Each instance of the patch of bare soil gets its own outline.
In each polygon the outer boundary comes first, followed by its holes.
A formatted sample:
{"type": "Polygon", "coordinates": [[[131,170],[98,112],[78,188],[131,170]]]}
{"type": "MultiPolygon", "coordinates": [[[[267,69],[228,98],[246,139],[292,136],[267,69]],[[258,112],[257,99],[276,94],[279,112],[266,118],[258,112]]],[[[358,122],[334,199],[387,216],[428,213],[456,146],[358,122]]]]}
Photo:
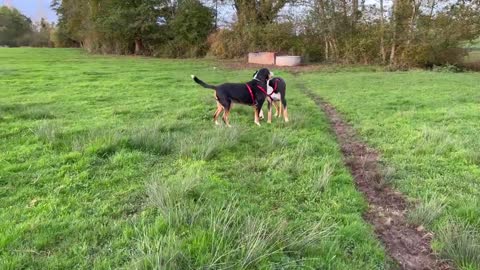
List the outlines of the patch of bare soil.
{"type": "Polygon", "coordinates": [[[438,269],[444,270],[449,269],[454,269],[451,264],[438,258],[433,252],[430,244],[433,234],[425,230],[422,226],[418,227],[407,223],[406,218],[406,213],[408,205],[405,196],[385,185],[378,161],[379,157],[378,152],[368,146],[357,137],[353,128],[347,123],[342,118],[333,106],[326,102],[303,86],[303,90],[325,113],[328,117],[339,142],[344,156],[344,160],[355,180],[357,188],[363,193],[370,206],[364,218],[373,225],[377,236],[383,243],[390,257],[394,259],[402,269],[415,270],[438,269]]]}

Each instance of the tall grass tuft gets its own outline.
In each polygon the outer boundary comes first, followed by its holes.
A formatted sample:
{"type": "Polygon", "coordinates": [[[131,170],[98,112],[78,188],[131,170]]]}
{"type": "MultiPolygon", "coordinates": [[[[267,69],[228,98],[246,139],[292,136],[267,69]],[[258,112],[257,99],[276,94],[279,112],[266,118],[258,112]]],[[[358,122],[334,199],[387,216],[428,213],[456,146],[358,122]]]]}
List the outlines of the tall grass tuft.
{"type": "Polygon", "coordinates": [[[133,132],[129,139],[128,143],[130,147],[136,149],[147,152],[150,152],[161,155],[166,155],[174,152],[176,145],[177,140],[177,136],[173,133],[167,132],[162,132],[161,128],[157,125],[152,125],[154,126],[141,128],[133,132]]]}
{"type": "Polygon", "coordinates": [[[413,224],[420,225],[430,226],[442,213],[446,206],[444,200],[437,197],[433,197],[417,205],[413,210],[409,211],[407,217],[409,222],[413,224]]]}
{"type": "Polygon", "coordinates": [[[102,158],[106,158],[112,155],[117,152],[122,148],[125,147],[128,136],[124,132],[116,130],[104,129],[97,129],[92,131],[75,136],[70,142],[72,150],[80,152],[85,151],[92,153],[102,158]]]}
{"type": "Polygon", "coordinates": [[[313,180],[313,186],[315,190],[319,193],[323,193],[330,182],[330,181],[332,177],[334,169],[333,168],[329,163],[326,163],[321,171],[319,170],[315,171],[313,177],[312,182],[313,180]]]}
{"type": "Polygon", "coordinates": [[[274,160],[274,163],[278,163],[280,171],[281,169],[291,174],[296,177],[298,177],[305,173],[305,171],[310,169],[312,169],[305,165],[309,162],[307,157],[312,153],[311,143],[307,141],[303,141],[302,143],[298,144],[294,150],[290,151],[290,154],[284,158],[281,157],[274,160]]]}
{"type": "Polygon", "coordinates": [[[286,222],[278,222],[275,227],[270,225],[268,220],[249,217],[246,220],[240,240],[241,252],[241,258],[239,265],[241,269],[248,269],[253,264],[282,251],[285,244],[282,238],[285,234],[286,222]]]}
{"type": "Polygon", "coordinates": [[[286,247],[289,251],[297,253],[301,255],[307,250],[315,247],[322,241],[326,240],[332,236],[334,227],[338,225],[334,223],[329,224],[325,216],[321,216],[315,223],[304,225],[297,225],[288,236],[289,243],[286,247]]]}
{"type": "Polygon", "coordinates": [[[60,129],[57,124],[51,121],[42,121],[37,127],[34,131],[35,134],[38,138],[47,143],[54,143],[55,141],[59,136],[61,134],[60,129]]]}
{"type": "Polygon", "coordinates": [[[33,106],[22,106],[20,107],[19,107],[17,112],[16,112],[19,118],[27,120],[32,120],[51,119],[56,117],[46,108],[39,107],[33,106]]]}
{"type": "Polygon", "coordinates": [[[151,180],[147,185],[147,192],[149,203],[157,209],[165,220],[172,226],[183,224],[193,224],[204,209],[198,204],[193,201],[192,197],[197,200],[200,195],[196,194],[196,188],[199,184],[201,179],[201,172],[195,169],[187,168],[186,170],[178,174],[168,177],[163,176],[157,173],[153,175],[151,180]]]}
{"type": "Polygon", "coordinates": [[[443,243],[440,252],[442,257],[448,258],[454,261],[456,265],[463,269],[480,269],[480,233],[468,225],[463,224],[459,222],[450,222],[442,228],[438,234],[438,238],[443,243]]]}
{"type": "Polygon", "coordinates": [[[235,127],[227,129],[219,129],[209,130],[203,131],[194,137],[185,137],[179,140],[180,150],[179,152],[181,156],[188,158],[200,160],[210,160],[214,158],[224,149],[235,145],[239,138],[240,134],[240,130],[235,127]]]}
{"type": "Polygon", "coordinates": [[[151,233],[151,228],[144,226],[140,228],[135,228],[139,237],[136,241],[137,245],[136,250],[132,255],[133,261],[130,266],[134,269],[180,269],[184,263],[184,260],[180,248],[181,240],[173,232],[165,235],[159,235],[154,237],[150,234],[157,234],[155,233],[151,233]]]}

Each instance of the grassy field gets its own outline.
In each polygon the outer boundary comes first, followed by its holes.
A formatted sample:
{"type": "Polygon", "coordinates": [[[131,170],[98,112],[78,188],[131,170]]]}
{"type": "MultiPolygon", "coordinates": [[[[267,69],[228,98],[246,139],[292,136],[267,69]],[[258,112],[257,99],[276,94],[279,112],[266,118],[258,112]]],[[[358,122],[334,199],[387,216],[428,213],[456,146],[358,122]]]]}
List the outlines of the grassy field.
{"type": "Polygon", "coordinates": [[[336,106],[355,127],[366,141],[381,152],[387,180],[419,205],[408,215],[413,224],[422,224],[435,232],[434,247],[443,257],[453,259],[461,269],[480,269],[480,139],[480,73],[466,73],[460,74],[413,71],[393,73],[353,72],[314,74],[307,74],[302,76],[309,88],[336,106]]]}
{"type": "Polygon", "coordinates": [[[408,196],[418,207],[408,215],[412,223],[425,226],[434,232],[434,247],[442,257],[453,259],[460,269],[480,269],[480,140],[479,73],[394,72],[348,71],[307,73],[294,77],[287,73],[273,70],[289,82],[288,97],[291,122],[286,124],[276,118],[271,125],[254,126],[252,108],[235,105],[231,117],[233,128],[215,127],[212,120],[215,104],[212,91],[201,88],[190,80],[191,73],[210,83],[248,80],[254,70],[223,70],[210,61],[175,60],[87,55],[80,50],[40,49],[0,49],[0,269],[154,269],[390,269],[394,267],[362,215],[367,206],[342,162],[340,150],[323,113],[301,91],[299,81],[336,106],[367,142],[381,152],[386,180],[408,196]]]}
{"type": "Polygon", "coordinates": [[[278,120],[271,125],[254,126],[252,108],[236,105],[231,116],[232,129],[215,127],[211,119],[215,106],[212,92],[195,85],[190,78],[192,72],[209,83],[249,80],[253,70],[229,71],[213,68],[213,62],[122,57],[92,56],[77,50],[41,49],[0,49],[0,269],[289,269],[385,269],[391,266],[381,246],[361,216],[367,205],[356,189],[350,175],[343,165],[340,152],[325,117],[312,102],[296,89],[294,77],[280,72],[289,82],[289,105],[292,122],[285,124],[278,120]]]}

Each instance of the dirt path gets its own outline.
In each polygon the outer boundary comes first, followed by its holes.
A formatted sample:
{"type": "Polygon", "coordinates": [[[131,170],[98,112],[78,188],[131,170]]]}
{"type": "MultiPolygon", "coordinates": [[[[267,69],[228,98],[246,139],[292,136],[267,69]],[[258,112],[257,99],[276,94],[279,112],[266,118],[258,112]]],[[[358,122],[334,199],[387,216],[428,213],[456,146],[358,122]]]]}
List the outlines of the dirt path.
{"type": "Polygon", "coordinates": [[[430,243],[432,234],[421,227],[412,226],[406,222],[407,201],[401,193],[393,190],[384,184],[383,177],[378,164],[379,154],[360,140],[351,126],[343,120],[334,107],[309,90],[301,84],[301,90],[316,102],[328,117],[339,142],[344,156],[344,160],[355,180],[357,188],[363,193],[370,206],[364,218],[373,225],[377,236],[383,243],[390,257],[398,263],[402,269],[422,269],[454,269],[449,263],[439,260],[433,253],[430,243]]]}

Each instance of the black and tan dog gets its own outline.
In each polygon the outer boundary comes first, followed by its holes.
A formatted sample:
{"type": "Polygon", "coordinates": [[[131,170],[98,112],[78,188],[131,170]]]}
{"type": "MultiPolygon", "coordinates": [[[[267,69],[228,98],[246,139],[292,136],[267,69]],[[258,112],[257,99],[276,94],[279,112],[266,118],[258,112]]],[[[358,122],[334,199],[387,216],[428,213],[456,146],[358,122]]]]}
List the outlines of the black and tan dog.
{"type": "Polygon", "coordinates": [[[217,109],[214,114],[214,120],[216,125],[218,125],[218,117],[222,111],[225,111],[222,118],[226,125],[230,127],[229,119],[228,119],[233,102],[241,104],[250,105],[254,107],[254,119],[255,124],[260,125],[259,118],[259,112],[267,96],[267,81],[274,75],[266,68],[261,68],[256,74],[253,80],[246,83],[226,83],[216,86],[210,85],[202,81],[194,75],[191,76],[193,80],[205,88],[209,88],[215,90],[215,96],[217,103],[217,109]]]}
{"type": "MultiPolygon", "coordinates": [[[[267,122],[271,124],[272,110],[272,103],[275,108],[276,113],[276,117],[280,117],[281,115],[284,117],[284,121],[287,122],[289,121],[288,116],[286,96],[286,84],[285,80],[279,77],[275,77],[268,80],[267,92],[268,96],[267,100],[268,106],[268,117],[267,122]]],[[[263,119],[263,111],[261,108],[259,115],[263,119]]]]}

